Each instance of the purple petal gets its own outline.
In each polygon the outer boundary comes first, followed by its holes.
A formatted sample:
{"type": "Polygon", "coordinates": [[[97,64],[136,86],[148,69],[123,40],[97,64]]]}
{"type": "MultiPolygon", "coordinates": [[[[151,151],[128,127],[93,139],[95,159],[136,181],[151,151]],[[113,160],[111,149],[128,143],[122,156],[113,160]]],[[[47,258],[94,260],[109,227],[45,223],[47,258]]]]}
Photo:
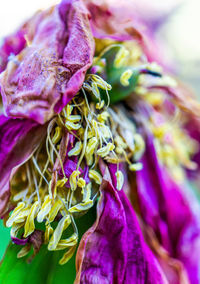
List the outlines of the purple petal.
{"type": "Polygon", "coordinates": [[[26,43],[26,41],[24,37],[24,32],[21,30],[20,30],[15,33],[9,36],[4,39],[3,43],[0,48],[0,74],[6,68],[8,60],[10,55],[16,55],[25,47],[26,43]]]}
{"type": "Polygon", "coordinates": [[[25,245],[29,240],[29,238],[21,239],[15,237],[11,237],[12,242],[18,245],[25,245]]]}
{"type": "MultiPolygon", "coordinates": [[[[33,30],[33,34],[28,33],[31,44],[24,49],[16,58],[18,63],[10,61],[8,67],[3,74],[1,80],[1,90],[5,109],[8,116],[23,118],[30,118],[42,124],[51,119],[55,112],[59,112],[68,103],[81,87],[87,70],[91,66],[94,50],[94,42],[91,33],[88,19],[89,15],[83,4],[80,0],[64,0],[61,4],[41,13],[36,15],[35,25],[33,30]]],[[[33,17],[30,22],[35,22],[33,17]]]]}
{"type": "Polygon", "coordinates": [[[43,138],[45,133],[46,127],[38,125],[36,122],[24,119],[23,120],[17,119],[10,119],[2,115],[0,117],[0,173],[0,215],[2,215],[10,196],[9,187],[9,181],[11,176],[13,175],[17,168],[16,167],[20,165],[26,161],[34,151],[39,144],[43,138]]]}
{"type": "Polygon", "coordinates": [[[122,284],[135,283],[167,283],[154,256],[152,254],[144,242],[136,217],[123,191],[118,192],[113,188],[111,178],[108,170],[106,168],[101,189],[101,197],[97,207],[97,221],[84,235],[81,241],[78,249],[76,263],[77,271],[77,275],[75,283],[110,283],[124,283],[122,284]]]}
{"type": "Polygon", "coordinates": [[[138,195],[139,199],[142,216],[146,224],[152,227],[162,246],[167,250],[171,257],[177,258],[183,262],[188,273],[191,283],[200,283],[199,274],[198,272],[200,268],[199,260],[200,250],[200,223],[199,219],[200,211],[200,207],[190,190],[183,186],[181,188],[174,182],[171,179],[164,168],[159,164],[153,143],[153,139],[148,133],[146,141],[146,151],[141,161],[143,164],[143,170],[137,172],[138,195]]]}

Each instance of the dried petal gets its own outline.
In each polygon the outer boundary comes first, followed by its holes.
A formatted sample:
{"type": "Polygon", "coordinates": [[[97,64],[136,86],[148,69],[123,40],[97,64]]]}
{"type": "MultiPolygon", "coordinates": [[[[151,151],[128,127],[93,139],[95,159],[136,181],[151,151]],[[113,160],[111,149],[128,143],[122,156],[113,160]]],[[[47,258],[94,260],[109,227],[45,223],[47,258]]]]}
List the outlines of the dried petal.
{"type": "Polygon", "coordinates": [[[88,12],[83,3],[79,0],[63,0],[60,4],[38,14],[35,17],[40,19],[34,27],[30,45],[25,48],[16,58],[18,63],[10,61],[0,80],[4,106],[8,116],[30,118],[42,124],[51,119],[55,111],[60,112],[63,108],[72,98],[82,86],[85,77],[85,73],[91,64],[94,51],[94,44],[90,29],[88,18],[88,12]]]}
{"type": "Polygon", "coordinates": [[[113,188],[111,178],[107,168],[105,171],[101,188],[101,198],[98,204],[97,211],[97,219],[95,223],[84,235],[81,241],[78,249],[76,261],[77,275],[75,282],[75,284],[82,283],[107,283],[112,284],[116,283],[121,284],[132,283],[134,278],[134,283],[167,283],[167,282],[161,271],[158,263],[144,242],[143,238],[134,213],[123,191],[119,192],[113,188]]]}
{"type": "Polygon", "coordinates": [[[29,158],[43,138],[46,130],[46,126],[40,126],[36,123],[32,121],[24,119],[25,120],[15,119],[10,119],[2,115],[0,117],[0,158],[1,162],[0,167],[0,216],[4,210],[9,199],[9,178],[13,175],[17,168],[15,168],[23,163],[29,158]]]}

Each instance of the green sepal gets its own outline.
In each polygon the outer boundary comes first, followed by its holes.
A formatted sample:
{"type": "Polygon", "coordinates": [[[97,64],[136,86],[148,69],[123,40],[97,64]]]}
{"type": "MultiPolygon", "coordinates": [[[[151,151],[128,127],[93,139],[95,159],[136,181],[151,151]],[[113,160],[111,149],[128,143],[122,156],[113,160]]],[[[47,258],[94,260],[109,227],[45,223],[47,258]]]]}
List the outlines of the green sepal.
{"type": "MultiPolygon", "coordinates": [[[[123,72],[127,70],[127,67],[115,68],[114,63],[115,57],[120,47],[117,46],[115,47],[105,53],[104,57],[106,60],[106,72],[105,77],[106,75],[106,80],[112,87],[112,88],[109,92],[110,100],[111,104],[114,104],[118,102],[123,100],[131,94],[132,94],[137,84],[139,76],[139,69],[128,67],[128,69],[130,69],[134,72],[129,80],[129,86],[125,87],[120,82],[120,78],[123,72]]],[[[103,98],[106,99],[105,94],[103,94],[103,98]]]]}

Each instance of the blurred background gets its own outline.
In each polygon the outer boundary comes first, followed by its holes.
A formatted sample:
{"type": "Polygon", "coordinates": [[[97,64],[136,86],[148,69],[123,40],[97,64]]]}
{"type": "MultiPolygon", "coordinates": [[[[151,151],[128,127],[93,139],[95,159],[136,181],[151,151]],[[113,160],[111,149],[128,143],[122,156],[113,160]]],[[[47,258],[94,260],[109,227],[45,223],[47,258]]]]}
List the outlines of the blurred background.
{"type": "MultiPolygon", "coordinates": [[[[200,27],[200,17],[199,13],[200,9],[200,0],[150,0],[142,0],[138,1],[132,0],[117,0],[117,3],[123,3],[123,1],[133,1],[137,6],[137,11],[143,12],[143,17],[151,17],[150,21],[155,18],[157,18],[159,22],[157,33],[157,38],[162,41],[163,46],[168,48],[167,49],[166,57],[170,53],[177,75],[190,85],[195,91],[200,98],[200,81],[199,77],[200,71],[200,35],[199,31],[200,27]]],[[[3,39],[3,37],[12,32],[25,20],[31,16],[36,11],[50,6],[60,1],[52,0],[32,0],[34,1],[20,0],[16,1],[10,0],[1,1],[0,18],[0,43],[3,39]]],[[[4,228],[0,223],[0,230],[1,239],[0,252],[0,258],[1,258],[9,239],[9,230],[4,228]]],[[[116,0],[106,0],[112,2],[116,2],[116,0]]],[[[97,2],[103,0],[97,0],[97,2]]]]}
{"type": "MultiPolygon", "coordinates": [[[[115,3],[122,3],[125,1],[133,1],[136,6],[138,11],[148,17],[148,9],[150,12],[150,17],[156,17],[166,14],[171,16],[165,17],[163,22],[161,18],[158,20],[164,23],[159,26],[157,33],[160,38],[168,48],[169,51],[176,65],[176,70],[179,76],[180,76],[187,82],[198,92],[200,85],[200,81],[198,77],[200,69],[200,37],[199,33],[200,25],[200,17],[199,13],[200,9],[200,0],[167,0],[163,1],[159,0],[150,0],[152,1],[142,0],[138,1],[132,0],[106,0],[115,3]]],[[[59,0],[32,0],[34,1],[21,0],[15,1],[11,0],[2,1],[0,12],[0,40],[6,35],[10,33],[26,19],[30,17],[36,10],[45,8],[59,2],[59,0]]],[[[103,0],[98,0],[97,3],[101,2],[103,0]]]]}

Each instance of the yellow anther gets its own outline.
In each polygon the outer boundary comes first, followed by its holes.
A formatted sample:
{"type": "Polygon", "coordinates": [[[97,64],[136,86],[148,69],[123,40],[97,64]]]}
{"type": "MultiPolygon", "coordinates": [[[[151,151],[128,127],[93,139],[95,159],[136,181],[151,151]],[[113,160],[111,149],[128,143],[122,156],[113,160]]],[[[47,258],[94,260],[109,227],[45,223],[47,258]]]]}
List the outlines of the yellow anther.
{"type": "Polygon", "coordinates": [[[124,153],[124,149],[122,147],[118,146],[115,148],[115,151],[116,153],[121,155],[122,154],[124,153]]]}
{"type": "Polygon", "coordinates": [[[138,163],[140,162],[129,165],[129,170],[132,171],[137,171],[142,170],[143,166],[142,163],[138,163]]]}
{"type": "Polygon", "coordinates": [[[51,234],[52,236],[53,230],[53,229],[50,224],[47,224],[44,236],[44,242],[46,245],[49,241],[51,234]]]}
{"type": "Polygon", "coordinates": [[[77,182],[77,184],[80,188],[84,188],[86,184],[86,182],[83,178],[79,178],[77,182]]]}
{"type": "Polygon", "coordinates": [[[73,110],[73,106],[68,104],[66,108],[66,113],[68,118],[70,116],[73,110]]]}
{"type": "Polygon", "coordinates": [[[145,143],[141,135],[137,133],[135,134],[134,135],[134,142],[135,146],[134,159],[137,161],[141,158],[144,152],[145,148],[145,143]]]}
{"type": "Polygon", "coordinates": [[[90,200],[91,195],[91,191],[92,183],[87,184],[84,188],[83,188],[81,192],[82,192],[83,196],[83,202],[88,202],[86,201],[90,200]]]}
{"type": "Polygon", "coordinates": [[[14,223],[17,216],[20,212],[25,206],[25,203],[24,202],[20,202],[17,207],[16,207],[7,221],[6,224],[7,227],[11,227],[13,225],[13,221],[14,223]]]}
{"type": "Polygon", "coordinates": [[[129,80],[131,77],[133,73],[134,72],[130,69],[127,69],[127,70],[123,72],[120,78],[120,83],[124,86],[126,87],[129,86],[129,80]]]}
{"type": "Polygon", "coordinates": [[[37,200],[32,206],[30,210],[30,212],[27,218],[24,228],[24,237],[26,238],[28,236],[34,231],[35,227],[34,220],[38,211],[39,207],[39,203],[37,200]]]}
{"type": "Polygon", "coordinates": [[[10,232],[10,236],[14,238],[15,236],[16,238],[19,231],[24,225],[23,223],[18,224],[14,223],[11,228],[10,232]]]}
{"type": "Polygon", "coordinates": [[[104,90],[111,90],[112,88],[113,87],[100,77],[95,75],[92,75],[92,80],[96,83],[97,87],[98,87],[104,90]]]}
{"type": "Polygon", "coordinates": [[[16,217],[14,221],[16,223],[20,223],[25,221],[27,216],[28,216],[28,215],[30,211],[30,206],[27,207],[21,210],[17,216],[16,217]]]}
{"type": "Polygon", "coordinates": [[[55,218],[60,210],[61,209],[63,208],[63,204],[60,200],[56,200],[49,213],[49,217],[48,218],[49,222],[53,222],[55,218]]]}
{"type": "Polygon", "coordinates": [[[28,189],[24,189],[26,190],[21,191],[18,193],[14,195],[13,200],[16,201],[20,200],[24,198],[28,192],[28,189]]]}
{"type": "Polygon", "coordinates": [[[123,45],[117,53],[115,57],[114,64],[115,67],[118,68],[122,67],[125,63],[129,55],[129,53],[128,49],[126,49],[123,45]]]}
{"type": "Polygon", "coordinates": [[[52,139],[52,141],[54,144],[58,143],[58,142],[61,138],[62,134],[62,130],[61,127],[57,126],[55,129],[55,133],[52,139]]]}
{"type": "Polygon", "coordinates": [[[97,184],[101,184],[102,180],[102,176],[96,171],[94,170],[89,170],[89,178],[93,179],[97,184]]]}
{"type": "Polygon", "coordinates": [[[99,101],[96,105],[96,109],[100,109],[99,110],[103,108],[105,104],[105,101],[103,100],[101,100],[100,104],[99,101]]]}
{"type": "Polygon", "coordinates": [[[112,135],[110,130],[108,126],[104,125],[100,125],[99,128],[98,128],[101,133],[102,134],[104,138],[110,138],[112,135]]]}
{"type": "Polygon", "coordinates": [[[108,118],[110,116],[108,112],[106,111],[103,112],[97,116],[98,121],[102,123],[104,123],[108,118]]]}
{"type": "Polygon", "coordinates": [[[92,85],[92,92],[98,100],[100,97],[100,93],[96,82],[93,82],[92,85]]]}
{"type": "Polygon", "coordinates": [[[116,136],[114,140],[117,146],[122,147],[120,148],[126,149],[127,147],[127,145],[122,138],[122,136],[121,138],[118,134],[118,136],[116,136]]]}
{"type": "Polygon", "coordinates": [[[42,205],[41,209],[40,209],[38,214],[37,217],[37,221],[40,223],[44,220],[47,215],[48,215],[52,205],[51,204],[52,201],[51,200],[48,195],[45,199],[44,203],[42,205]]]}
{"type": "Polygon", "coordinates": [[[71,257],[72,257],[75,252],[76,248],[76,245],[72,247],[63,255],[64,256],[60,259],[59,264],[62,265],[63,265],[68,262],[71,257]]]}
{"type": "Polygon", "coordinates": [[[90,209],[93,205],[93,201],[91,200],[87,200],[87,201],[80,203],[70,208],[69,211],[71,213],[80,212],[90,209]]]}
{"type": "Polygon", "coordinates": [[[67,120],[74,123],[77,122],[79,122],[81,120],[81,116],[79,115],[69,115],[71,116],[67,117],[67,120]]]}
{"type": "Polygon", "coordinates": [[[117,187],[116,185],[117,190],[121,190],[123,186],[124,182],[124,175],[123,174],[119,169],[115,174],[117,181],[117,187]]]}
{"type": "Polygon", "coordinates": [[[86,162],[88,166],[91,166],[93,162],[94,158],[93,159],[93,154],[85,154],[86,162]]]}
{"type": "Polygon", "coordinates": [[[109,142],[107,145],[97,150],[97,154],[102,157],[108,156],[107,155],[111,152],[110,151],[114,150],[115,147],[114,144],[109,142]]]}
{"type": "Polygon", "coordinates": [[[98,124],[96,120],[92,119],[91,123],[94,128],[94,129],[98,129],[98,124]]]}
{"type": "Polygon", "coordinates": [[[93,127],[92,129],[88,131],[87,139],[88,137],[88,139],[94,137],[95,135],[95,130],[93,127]]]}
{"type": "Polygon", "coordinates": [[[68,179],[69,178],[64,178],[62,179],[57,181],[56,183],[56,187],[62,187],[67,183],[68,179]]]}
{"type": "Polygon", "coordinates": [[[80,174],[80,171],[76,170],[71,173],[73,174],[71,174],[69,179],[71,190],[74,190],[72,191],[76,190],[77,186],[77,178],[80,174]]]}
{"type": "Polygon", "coordinates": [[[93,155],[94,152],[96,147],[97,147],[98,143],[98,141],[96,137],[92,137],[91,139],[90,137],[88,144],[87,142],[86,153],[88,155],[93,155]]]}
{"type": "Polygon", "coordinates": [[[82,126],[80,124],[71,122],[70,121],[66,121],[65,124],[66,128],[69,130],[77,130],[82,126]]]}
{"type": "Polygon", "coordinates": [[[82,143],[83,142],[80,141],[76,142],[76,143],[73,149],[72,149],[68,152],[68,156],[75,156],[79,155],[82,149],[82,143]]]}
{"type": "Polygon", "coordinates": [[[59,242],[56,248],[56,250],[62,250],[73,246],[77,244],[78,239],[78,235],[75,233],[73,234],[69,237],[69,238],[61,240],[59,242]]]}
{"type": "Polygon", "coordinates": [[[71,219],[69,215],[67,216],[63,216],[61,220],[59,222],[52,236],[48,245],[48,250],[55,250],[61,238],[63,231],[70,225],[71,221],[71,219]]]}

